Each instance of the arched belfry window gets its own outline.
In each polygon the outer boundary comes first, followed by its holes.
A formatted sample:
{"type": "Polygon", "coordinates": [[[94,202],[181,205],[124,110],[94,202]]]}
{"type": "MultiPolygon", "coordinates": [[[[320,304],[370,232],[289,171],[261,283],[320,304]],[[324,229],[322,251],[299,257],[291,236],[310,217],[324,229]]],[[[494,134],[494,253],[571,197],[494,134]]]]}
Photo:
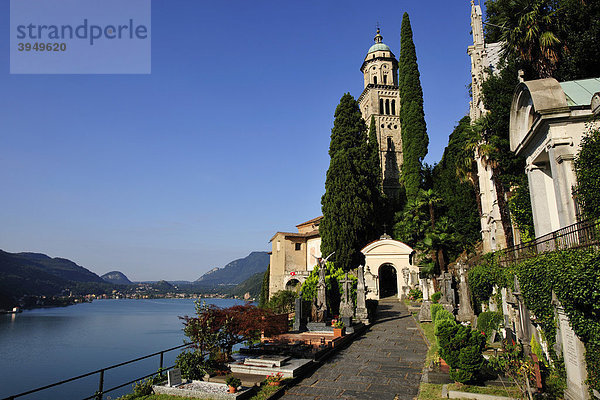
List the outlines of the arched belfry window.
{"type": "Polygon", "coordinates": [[[373,76],[373,82],[376,86],[377,84],[377,76],[373,76]]]}
{"type": "Polygon", "coordinates": [[[390,113],[390,104],[389,99],[386,99],[385,104],[385,114],[389,115],[390,113]]]}
{"type": "Polygon", "coordinates": [[[396,105],[396,104],[395,100],[392,100],[391,105],[391,113],[392,115],[396,115],[396,110],[395,112],[396,108],[395,109],[396,105]]]}
{"type": "Polygon", "coordinates": [[[384,112],[383,99],[379,99],[379,114],[384,114],[384,112]]]}
{"type": "Polygon", "coordinates": [[[386,74],[384,75],[383,76],[383,84],[387,84],[387,74],[386,74]]]}

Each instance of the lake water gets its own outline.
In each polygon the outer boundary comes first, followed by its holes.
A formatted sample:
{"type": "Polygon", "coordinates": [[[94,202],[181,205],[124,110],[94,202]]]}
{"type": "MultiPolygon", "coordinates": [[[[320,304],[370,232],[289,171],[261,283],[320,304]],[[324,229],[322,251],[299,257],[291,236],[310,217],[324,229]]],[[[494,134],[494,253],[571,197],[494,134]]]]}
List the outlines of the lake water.
{"type": "MultiPolygon", "coordinates": [[[[15,315],[0,315],[0,399],[49,384],[183,344],[185,337],[182,331],[183,325],[178,316],[194,315],[194,299],[164,299],[124,300],[102,300],[61,308],[35,309],[15,315]]],[[[18,399],[41,399],[48,400],[82,399],[91,395],[97,390],[99,378],[98,374],[90,377],[18,399]]],[[[158,370],[159,366],[159,355],[135,364],[106,371],[104,388],[110,388],[158,370]]],[[[227,307],[244,302],[228,299],[206,299],[206,303],[227,307]]],[[[164,366],[172,366],[178,350],[165,355],[164,366]]],[[[131,391],[131,386],[108,394],[112,399],[131,391]]]]}

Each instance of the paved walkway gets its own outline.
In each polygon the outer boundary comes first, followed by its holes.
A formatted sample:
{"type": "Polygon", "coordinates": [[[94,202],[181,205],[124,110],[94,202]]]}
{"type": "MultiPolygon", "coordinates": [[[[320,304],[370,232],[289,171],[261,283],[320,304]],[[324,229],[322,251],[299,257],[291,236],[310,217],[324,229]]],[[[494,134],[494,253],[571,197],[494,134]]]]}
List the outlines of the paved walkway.
{"type": "Polygon", "coordinates": [[[397,301],[383,300],[379,304],[377,321],[361,336],[344,349],[330,358],[325,364],[287,391],[282,398],[286,400],[340,399],[413,400],[417,395],[425,358],[427,347],[414,320],[410,315],[405,305],[397,301]]]}

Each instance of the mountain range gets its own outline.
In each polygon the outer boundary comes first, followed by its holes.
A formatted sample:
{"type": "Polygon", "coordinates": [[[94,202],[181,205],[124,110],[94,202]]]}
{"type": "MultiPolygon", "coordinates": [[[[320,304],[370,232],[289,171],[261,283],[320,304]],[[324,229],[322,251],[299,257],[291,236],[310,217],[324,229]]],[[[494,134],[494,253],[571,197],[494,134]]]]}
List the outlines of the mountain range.
{"type": "MultiPolygon", "coordinates": [[[[0,310],[4,303],[8,304],[25,295],[44,296],[56,296],[67,290],[75,294],[95,293],[96,294],[109,293],[114,289],[125,288],[136,283],[130,281],[121,271],[112,271],[105,274],[101,277],[89,270],[65,258],[52,258],[44,254],[36,253],[10,253],[0,250],[0,310]]],[[[256,288],[257,276],[265,271],[269,262],[268,252],[252,252],[246,257],[231,262],[222,268],[215,268],[207,272],[194,282],[182,281],[168,281],[150,282],[153,288],[159,291],[170,291],[177,290],[175,286],[189,291],[193,291],[232,294],[237,285],[244,283],[235,294],[239,291],[250,292],[252,296],[260,287],[256,288]]]]}
{"type": "Polygon", "coordinates": [[[214,268],[204,274],[194,282],[205,286],[213,286],[236,285],[241,283],[257,273],[266,271],[269,261],[269,254],[266,252],[252,252],[247,257],[235,260],[229,263],[222,268],[214,268]]]}

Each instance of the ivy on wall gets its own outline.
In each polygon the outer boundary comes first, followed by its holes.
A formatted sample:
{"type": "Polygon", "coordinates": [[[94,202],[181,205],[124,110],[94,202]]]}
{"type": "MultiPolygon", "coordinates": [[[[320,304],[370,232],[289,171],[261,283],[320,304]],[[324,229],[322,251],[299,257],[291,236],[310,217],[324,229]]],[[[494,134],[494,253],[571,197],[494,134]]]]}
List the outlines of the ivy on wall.
{"type": "Polygon", "coordinates": [[[537,323],[542,327],[552,358],[557,360],[557,356],[553,351],[552,347],[556,339],[556,323],[552,301],[552,291],[555,293],[570,321],[571,326],[577,336],[584,342],[586,349],[585,356],[588,374],[587,383],[591,389],[600,390],[600,252],[590,248],[585,249],[572,249],[541,254],[505,269],[499,266],[498,255],[486,255],[480,265],[473,267],[469,270],[468,283],[475,300],[486,303],[491,295],[490,283],[499,287],[510,288],[510,276],[516,274],[520,285],[520,291],[527,307],[534,315],[537,323]]]}

